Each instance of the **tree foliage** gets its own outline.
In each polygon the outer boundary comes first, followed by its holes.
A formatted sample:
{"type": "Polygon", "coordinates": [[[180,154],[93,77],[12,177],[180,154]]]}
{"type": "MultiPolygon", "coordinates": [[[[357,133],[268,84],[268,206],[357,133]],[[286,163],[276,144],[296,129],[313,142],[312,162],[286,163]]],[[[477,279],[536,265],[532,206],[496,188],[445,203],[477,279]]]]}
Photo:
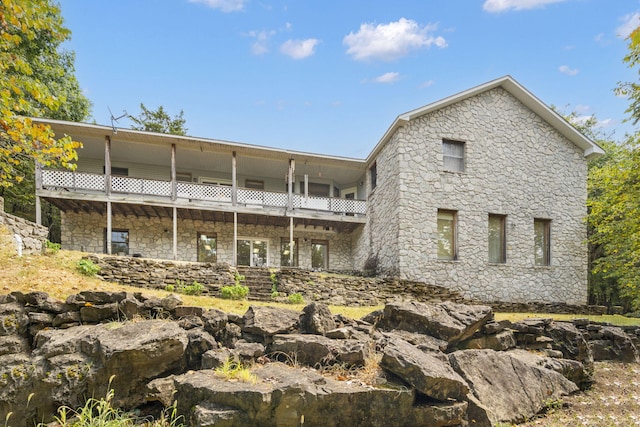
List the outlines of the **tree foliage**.
{"type": "Polygon", "coordinates": [[[589,212],[588,222],[591,230],[589,239],[593,249],[592,275],[595,280],[599,280],[602,286],[596,289],[611,297],[617,294],[626,299],[636,308],[640,308],[640,135],[636,135],[624,144],[608,144],[606,155],[597,160],[590,169],[588,182],[590,195],[588,202],[589,212]]]}
{"type": "MultiPolygon", "coordinates": [[[[633,308],[640,309],[640,133],[636,132],[621,143],[598,141],[605,149],[605,155],[591,162],[589,166],[588,185],[589,192],[588,203],[589,213],[588,217],[591,270],[590,275],[590,293],[591,301],[597,303],[629,305],[633,308]]],[[[616,92],[629,98],[630,105],[627,111],[635,124],[640,120],[640,85],[637,81],[618,84],[616,92]]],[[[629,53],[624,59],[631,69],[640,65],[640,26],[629,35],[629,53]]]]}
{"type": "Polygon", "coordinates": [[[185,126],[186,121],[183,117],[183,111],[172,118],[164,109],[163,106],[159,106],[156,110],[149,110],[142,102],[140,105],[141,111],[138,116],[130,116],[130,118],[134,123],[132,126],[133,129],[160,133],[179,135],[186,135],[187,129],[185,126]]]}
{"type": "MultiPolygon", "coordinates": [[[[625,96],[629,99],[630,104],[626,112],[630,114],[633,123],[637,124],[640,119],[640,82],[619,82],[615,91],[617,95],[625,96]]],[[[622,59],[627,63],[630,68],[636,68],[640,63],[640,26],[632,32],[628,38],[629,42],[629,53],[622,59]]],[[[637,70],[640,75],[640,68],[637,70]]]]}
{"type": "Polygon", "coordinates": [[[82,95],[74,78],[68,74],[73,68],[73,54],[57,52],[60,44],[69,37],[69,31],[64,28],[59,8],[49,1],[19,0],[3,0],[0,4],[0,187],[11,187],[22,182],[31,170],[34,160],[45,166],[58,166],[74,170],[77,157],[76,150],[83,145],[68,136],[57,138],[48,126],[35,123],[27,116],[38,116],[58,118],[75,118],[87,115],[90,103],[82,95]],[[78,102],[69,104],[69,88],[78,102]]]}

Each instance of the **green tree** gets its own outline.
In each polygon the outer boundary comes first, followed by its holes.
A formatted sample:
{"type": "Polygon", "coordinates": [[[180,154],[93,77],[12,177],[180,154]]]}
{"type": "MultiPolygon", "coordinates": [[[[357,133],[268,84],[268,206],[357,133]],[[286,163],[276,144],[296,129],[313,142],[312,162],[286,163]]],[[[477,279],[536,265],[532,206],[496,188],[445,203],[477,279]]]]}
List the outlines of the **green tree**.
{"type": "MultiPolygon", "coordinates": [[[[640,120],[640,82],[619,82],[615,91],[617,95],[625,96],[629,99],[630,104],[626,112],[630,114],[632,122],[635,124],[640,120]]],[[[640,63],[640,26],[632,32],[628,38],[629,42],[629,54],[622,59],[628,64],[629,68],[636,68],[640,63]]],[[[640,69],[637,69],[638,73],[640,74],[640,69]]]]}
{"type": "Polygon", "coordinates": [[[621,145],[613,144],[606,146],[608,153],[591,166],[588,181],[590,196],[588,202],[589,212],[588,221],[590,229],[589,242],[592,248],[592,275],[594,296],[598,296],[612,303],[619,303],[624,301],[616,301],[618,295],[636,308],[640,308],[640,134],[629,138],[627,142],[621,145]]]}
{"type": "MultiPolygon", "coordinates": [[[[0,195],[5,198],[6,211],[34,220],[35,216],[34,205],[35,190],[34,169],[34,159],[46,166],[73,168],[76,158],[76,150],[82,146],[68,137],[56,138],[48,126],[36,125],[27,116],[80,121],[88,117],[91,104],[81,91],[74,74],[74,53],[60,49],[60,45],[69,37],[69,31],[64,28],[59,8],[50,1],[4,0],[0,4],[0,195]]],[[[43,209],[45,226],[54,223],[59,214],[55,208],[45,203],[43,209]]]]}
{"type": "MultiPolygon", "coordinates": [[[[640,309],[640,133],[636,132],[620,144],[604,141],[598,141],[605,149],[605,155],[591,162],[589,166],[588,184],[589,192],[588,205],[589,211],[588,220],[591,269],[590,274],[590,296],[593,303],[620,304],[640,309]]],[[[615,93],[629,97],[630,104],[627,110],[634,125],[640,120],[640,85],[636,82],[618,83],[615,93]]],[[[630,68],[636,68],[640,63],[640,27],[634,30],[629,37],[629,54],[623,58],[630,68]]]]}
{"type": "Polygon", "coordinates": [[[183,117],[183,112],[181,109],[180,113],[172,118],[164,109],[163,106],[159,106],[156,110],[149,110],[142,102],[140,105],[141,111],[138,116],[130,116],[130,118],[134,123],[131,127],[136,130],[140,130],[161,133],[180,135],[186,135],[187,129],[185,126],[186,121],[183,117]]]}

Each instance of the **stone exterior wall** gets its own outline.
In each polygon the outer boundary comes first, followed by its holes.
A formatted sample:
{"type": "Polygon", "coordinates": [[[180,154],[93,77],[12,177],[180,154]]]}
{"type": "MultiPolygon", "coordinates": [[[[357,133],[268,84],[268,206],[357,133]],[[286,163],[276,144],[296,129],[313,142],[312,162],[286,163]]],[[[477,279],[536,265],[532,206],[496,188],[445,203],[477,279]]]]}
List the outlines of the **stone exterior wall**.
{"type": "MultiPolygon", "coordinates": [[[[141,218],[114,215],[112,221],[112,229],[129,230],[129,255],[138,254],[146,258],[165,259],[172,259],[172,220],[168,218],[141,218]]],[[[181,261],[197,261],[197,236],[199,232],[209,235],[215,234],[217,239],[217,262],[233,264],[233,224],[178,219],[178,256],[181,261]]],[[[62,212],[62,248],[93,253],[105,253],[106,217],[96,213],[84,213],[62,212]]],[[[335,270],[354,270],[352,255],[352,235],[314,231],[310,227],[307,231],[294,230],[294,237],[298,240],[299,249],[298,260],[300,268],[311,268],[311,243],[316,240],[327,240],[329,250],[329,268],[335,270]]],[[[269,266],[280,266],[281,256],[281,241],[289,241],[289,228],[238,224],[238,237],[268,240],[269,266]]]]}
{"type": "Polygon", "coordinates": [[[5,225],[12,236],[16,234],[21,236],[23,248],[22,247],[23,254],[32,254],[42,252],[44,244],[48,236],[48,231],[47,227],[41,226],[22,218],[9,214],[4,211],[4,199],[0,196],[0,225],[5,225]]]}
{"type": "MultiPolygon", "coordinates": [[[[379,257],[381,270],[398,270],[400,278],[440,284],[460,292],[467,298],[487,301],[587,303],[587,257],[585,215],[587,165],[582,151],[502,88],[496,88],[418,118],[398,130],[378,157],[378,180],[383,190],[385,182],[394,182],[393,192],[400,197],[391,204],[372,198],[378,218],[398,219],[398,260],[379,257]],[[437,209],[457,210],[458,259],[454,261],[437,260],[437,209]],[[488,263],[488,214],[506,215],[507,262],[503,264],[488,263]],[[534,218],[551,219],[551,266],[534,266],[534,218]],[[465,142],[465,173],[443,172],[442,138],[465,142]],[[383,165],[397,152],[399,164],[387,168],[383,165]]],[[[372,234],[373,252],[384,254],[390,225],[374,221],[367,231],[372,234]]]]}

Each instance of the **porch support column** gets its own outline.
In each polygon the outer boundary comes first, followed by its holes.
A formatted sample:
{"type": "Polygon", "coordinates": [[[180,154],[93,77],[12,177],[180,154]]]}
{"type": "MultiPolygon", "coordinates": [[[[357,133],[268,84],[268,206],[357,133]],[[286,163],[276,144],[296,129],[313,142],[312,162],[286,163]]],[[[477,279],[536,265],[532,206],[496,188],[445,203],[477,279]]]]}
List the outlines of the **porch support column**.
{"type": "Polygon", "coordinates": [[[293,159],[289,159],[288,180],[288,208],[289,210],[293,210],[293,181],[295,166],[295,160],[293,159]]]}
{"type": "Polygon", "coordinates": [[[171,145],[171,199],[175,201],[177,196],[177,192],[176,171],[176,147],[175,143],[171,145]]]}
{"type": "Polygon", "coordinates": [[[36,189],[35,204],[35,216],[36,224],[42,225],[41,199],[37,194],[38,190],[42,189],[42,171],[40,163],[36,161],[35,166],[35,185],[36,189]]]}
{"type": "Polygon", "coordinates": [[[234,150],[232,153],[232,202],[233,206],[237,206],[237,158],[236,153],[234,150]]]}
{"type": "Polygon", "coordinates": [[[308,199],[308,183],[309,185],[308,178],[308,174],[305,174],[304,177],[304,195],[305,199],[308,199]]]}
{"type": "Polygon", "coordinates": [[[105,178],[105,193],[110,196],[111,192],[111,138],[107,135],[105,138],[105,172],[104,170],[105,178]]]}
{"type": "Polygon", "coordinates": [[[106,228],[107,226],[106,235],[106,244],[107,254],[110,255],[112,254],[112,210],[111,201],[106,201],[106,217],[107,223],[106,228]]]}
{"type": "Polygon", "coordinates": [[[289,261],[289,266],[293,267],[294,255],[294,250],[297,248],[294,248],[294,240],[293,236],[294,226],[294,218],[290,216],[290,241],[290,245],[289,250],[290,248],[289,261]]]}
{"type": "Polygon", "coordinates": [[[111,201],[109,200],[111,192],[111,139],[109,135],[105,135],[105,140],[105,192],[107,196],[106,209],[106,220],[107,224],[106,237],[106,251],[108,255],[112,255],[112,208],[111,201]]]}
{"type": "Polygon", "coordinates": [[[175,206],[174,205],[172,211],[173,223],[172,242],[173,260],[177,260],[178,258],[177,247],[177,207],[175,206]]]}
{"type": "Polygon", "coordinates": [[[233,252],[232,250],[233,256],[233,260],[232,265],[237,266],[237,241],[238,237],[237,230],[237,212],[234,212],[234,227],[233,248],[233,252]]]}

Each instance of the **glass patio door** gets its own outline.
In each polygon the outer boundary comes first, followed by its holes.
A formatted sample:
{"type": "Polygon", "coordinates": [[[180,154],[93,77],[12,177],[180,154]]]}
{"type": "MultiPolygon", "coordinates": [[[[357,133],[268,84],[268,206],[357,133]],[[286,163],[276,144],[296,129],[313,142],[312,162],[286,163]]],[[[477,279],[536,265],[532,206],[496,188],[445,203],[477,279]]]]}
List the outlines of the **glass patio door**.
{"type": "Polygon", "coordinates": [[[251,266],[260,267],[268,265],[268,241],[257,239],[238,239],[237,244],[237,265],[246,266],[251,266]]]}

